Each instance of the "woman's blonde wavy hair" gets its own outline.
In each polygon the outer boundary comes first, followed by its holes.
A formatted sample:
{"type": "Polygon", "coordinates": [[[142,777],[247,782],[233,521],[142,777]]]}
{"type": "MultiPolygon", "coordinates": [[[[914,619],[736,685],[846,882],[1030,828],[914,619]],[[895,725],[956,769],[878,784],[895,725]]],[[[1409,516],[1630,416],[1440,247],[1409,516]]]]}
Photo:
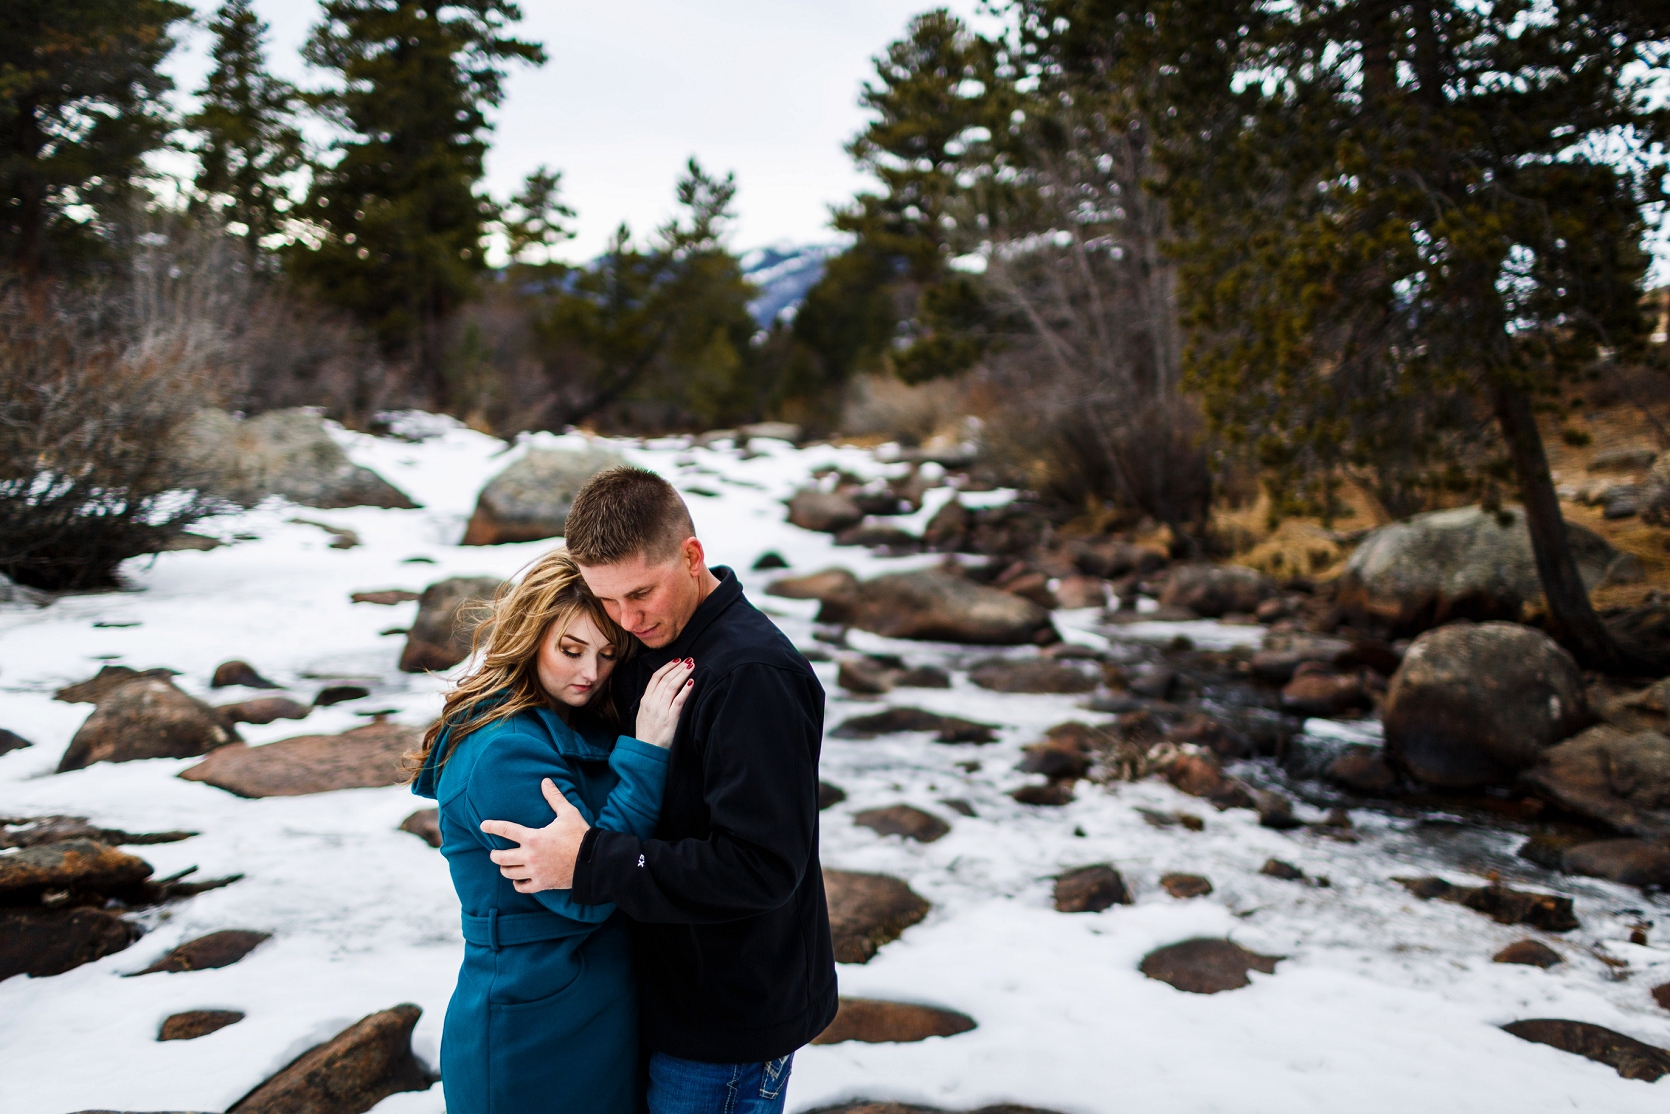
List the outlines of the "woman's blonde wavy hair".
{"type": "MultiPolygon", "coordinates": [[[[540,647],[554,627],[558,637],[581,615],[589,616],[616,649],[616,668],[627,659],[637,644],[609,615],[585,585],[577,564],[566,549],[555,550],[537,560],[519,581],[502,585],[491,604],[479,606],[486,612],[473,634],[471,657],[478,660],[476,666],[460,680],[446,698],[442,714],[426,731],[420,751],[405,755],[407,768],[413,777],[425,766],[441,734],[450,730],[450,746],[476,730],[532,707],[557,707],[539,681],[537,663],[540,647]]],[[[619,722],[612,683],[606,682],[587,706],[607,722],[619,722]]]]}

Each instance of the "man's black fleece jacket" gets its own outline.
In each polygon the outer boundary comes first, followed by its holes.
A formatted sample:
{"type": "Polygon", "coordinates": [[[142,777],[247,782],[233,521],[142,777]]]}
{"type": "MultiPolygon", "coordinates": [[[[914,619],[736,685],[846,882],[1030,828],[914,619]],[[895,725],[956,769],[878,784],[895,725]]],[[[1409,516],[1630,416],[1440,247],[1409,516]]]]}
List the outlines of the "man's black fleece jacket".
{"type": "Polygon", "coordinates": [[[752,1063],[779,1058],[806,1044],[833,1020],[837,1003],[836,976],[818,848],[817,776],[822,737],[824,692],[806,660],[768,618],[749,604],[730,568],[713,569],[720,583],[700,605],[680,635],[666,647],[645,651],[617,675],[630,723],[649,676],[668,661],[689,656],[695,660],[695,683],[673,743],[665,796],[655,839],[592,828],[580,846],[572,897],[582,904],[614,903],[632,919],[643,1038],[649,1049],[685,1059],[719,1063],[752,1063]]]}

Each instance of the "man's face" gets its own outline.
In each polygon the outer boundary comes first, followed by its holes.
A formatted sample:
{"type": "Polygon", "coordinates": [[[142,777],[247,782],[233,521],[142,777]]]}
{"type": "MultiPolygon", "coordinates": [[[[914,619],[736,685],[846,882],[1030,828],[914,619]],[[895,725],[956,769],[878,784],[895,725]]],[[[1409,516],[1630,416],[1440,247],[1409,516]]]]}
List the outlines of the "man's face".
{"type": "Polygon", "coordinates": [[[589,588],[616,622],[650,648],[664,647],[677,638],[702,600],[701,581],[706,571],[700,542],[690,537],[673,558],[652,564],[642,554],[611,565],[581,566],[581,573],[589,588]]]}

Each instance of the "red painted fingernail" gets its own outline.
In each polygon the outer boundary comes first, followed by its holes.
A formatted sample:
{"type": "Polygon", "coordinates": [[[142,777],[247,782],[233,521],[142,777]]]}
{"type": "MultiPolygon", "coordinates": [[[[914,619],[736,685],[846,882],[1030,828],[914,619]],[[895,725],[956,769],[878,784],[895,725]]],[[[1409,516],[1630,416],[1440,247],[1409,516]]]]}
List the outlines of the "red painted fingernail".
{"type": "Polygon", "coordinates": [[[687,681],[687,687],[689,687],[693,686],[693,679],[687,681]]]}
{"type": "Polygon", "coordinates": [[[686,668],[693,668],[694,663],[692,659],[686,659],[686,668]]]}

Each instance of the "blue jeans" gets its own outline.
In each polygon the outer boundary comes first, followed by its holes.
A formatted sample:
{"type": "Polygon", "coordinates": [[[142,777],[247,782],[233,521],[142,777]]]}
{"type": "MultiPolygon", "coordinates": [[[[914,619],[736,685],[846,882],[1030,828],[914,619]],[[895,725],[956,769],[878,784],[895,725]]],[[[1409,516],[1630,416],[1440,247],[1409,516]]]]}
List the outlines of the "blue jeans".
{"type": "Polygon", "coordinates": [[[718,1064],[682,1059],[656,1052],[652,1054],[649,1062],[648,1107],[651,1114],[780,1114],[785,1109],[787,1084],[792,1066],[793,1054],[763,1063],[718,1064]]]}

